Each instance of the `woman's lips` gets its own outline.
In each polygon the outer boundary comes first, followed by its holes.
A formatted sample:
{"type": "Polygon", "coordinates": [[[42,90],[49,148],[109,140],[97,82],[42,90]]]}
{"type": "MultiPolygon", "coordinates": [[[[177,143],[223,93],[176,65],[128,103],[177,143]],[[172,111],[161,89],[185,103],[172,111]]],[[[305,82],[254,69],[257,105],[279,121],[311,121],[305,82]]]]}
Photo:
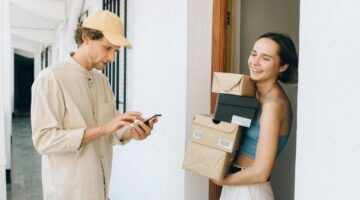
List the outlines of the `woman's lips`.
{"type": "Polygon", "coordinates": [[[254,68],[251,68],[251,71],[256,73],[260,73],[264,71],[263,70],[254,68]]]}

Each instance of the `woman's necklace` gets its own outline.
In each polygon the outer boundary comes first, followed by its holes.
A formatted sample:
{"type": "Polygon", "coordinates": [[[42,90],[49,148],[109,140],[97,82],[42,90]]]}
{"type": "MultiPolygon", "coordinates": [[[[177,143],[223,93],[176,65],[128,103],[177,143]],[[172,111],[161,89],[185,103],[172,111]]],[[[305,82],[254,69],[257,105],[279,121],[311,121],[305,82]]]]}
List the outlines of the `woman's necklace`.
{"type": "Polygon", "coordinates": [[[265,99],[268,97],[272,90],[277,84],[275,84],[277,83],[273,84],[271,88],[266,92],[267,93],[262,96],[264,97],[260,97],[260,95],[257,91],[256,96],[261,102],[264,98],[265,99]]]}

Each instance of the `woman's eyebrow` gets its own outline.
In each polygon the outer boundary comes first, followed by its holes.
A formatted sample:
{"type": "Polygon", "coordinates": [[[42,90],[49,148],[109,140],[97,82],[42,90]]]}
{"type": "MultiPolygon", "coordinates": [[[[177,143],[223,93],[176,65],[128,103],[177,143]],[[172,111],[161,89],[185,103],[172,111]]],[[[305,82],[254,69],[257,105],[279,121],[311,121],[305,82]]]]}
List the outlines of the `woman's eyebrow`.
{"type": "MultiPolygon", "coordinates": [[[[268,54],[262,53],[260,55],[272,58],[274,57],[268,54]]],[[[256,53],[257,53],[257,51],[253,49],[251,52],[256,53]]]]}
{"type": "Polygon", "coordinates": [[[274,57],[268,54],[262,53],[261,55],[272,58],[274,57]]]}

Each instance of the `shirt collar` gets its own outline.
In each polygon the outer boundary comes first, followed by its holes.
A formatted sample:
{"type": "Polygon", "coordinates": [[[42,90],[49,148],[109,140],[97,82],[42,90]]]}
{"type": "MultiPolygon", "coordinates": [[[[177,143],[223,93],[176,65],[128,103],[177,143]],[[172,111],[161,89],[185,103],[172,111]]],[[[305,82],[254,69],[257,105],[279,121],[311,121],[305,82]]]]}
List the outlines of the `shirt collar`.
{"type": "Polygon", "coordinates": [[[68,57],[68,61],[72,64],[71,66],[75,68],[75,70],[83,74],[87,75],[91,75],[93,70],[93,69],[89,71],[84,67],[75,61],[72,56],[76,53],[74,52],[70,52],[68,57]]]}

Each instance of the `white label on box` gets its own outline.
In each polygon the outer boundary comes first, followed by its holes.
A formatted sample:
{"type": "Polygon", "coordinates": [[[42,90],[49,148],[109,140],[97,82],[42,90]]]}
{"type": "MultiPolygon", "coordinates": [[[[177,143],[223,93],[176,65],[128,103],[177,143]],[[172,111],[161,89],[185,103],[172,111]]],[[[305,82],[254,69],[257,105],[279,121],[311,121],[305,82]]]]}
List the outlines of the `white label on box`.
{"type": "Polygon", "coordinates": [[[250,127],[251,123],[251,119],[246,118],[234,115],[232,117],[231,123],[236,124],[241,126],[250,127]]]}
{"type": "Polygon", "coordinates": [[[232,142],[224,139],[222,138],[221,137],[218,141],[218,146],[219,146],[226,149],[230,150],[232,146],[232,142]]]}
{"type": "Polygon", "coordinates": [[[203,134],[203,133],[197,130],[194,130],[193,134],[193,138],[194,138],[198,140],[202,138],[203,134]]]}

